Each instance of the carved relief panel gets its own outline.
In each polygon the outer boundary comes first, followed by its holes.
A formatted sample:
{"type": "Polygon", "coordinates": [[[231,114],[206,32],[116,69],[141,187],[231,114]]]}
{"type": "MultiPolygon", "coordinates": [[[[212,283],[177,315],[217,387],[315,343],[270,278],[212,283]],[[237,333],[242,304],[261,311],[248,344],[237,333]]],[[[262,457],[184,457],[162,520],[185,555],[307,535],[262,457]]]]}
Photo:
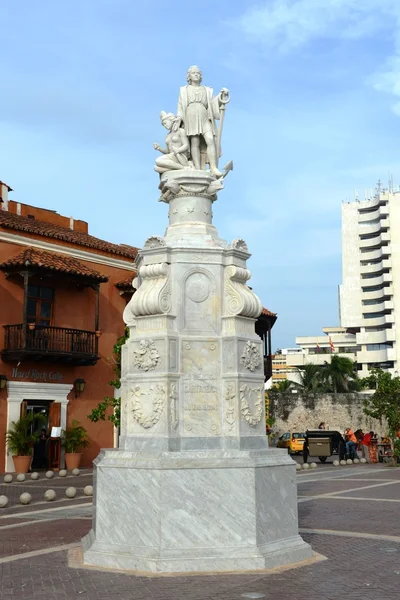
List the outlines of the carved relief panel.
{"type": "Polygon", "coordinates": [[[158,423],[165,408],[167,392],[165,383],[143,383],[131,386],[128,413],[128,420],[130,418],[140,426],[143,430],[147,430],[153,427],[158,423]]]}
{"type": "Polygon", "coordinates": [[[183,292],[184,330],[199,333],[217,333],[218,329],[218,319],[220,312],[219,306],[220,300],[217,295],[213,276],[205,270],[201,269],[194,269],[185,276],[182,288],[183,292]]]}
{"type": "Polygon", "coordinates": [[[182,340],[181,391],[181,397],[183,401],[183,433],[194,436],[203,437],[221,434],[220,379],[220,346],[218,340],[210,339],[206,340],[182,340]]]}
{"type": "Polygon", "coordinates": [[[263,363],[262,346],[261,344],[248,340],[244,345],[241,354],[240,359],[240,363],[242,367],[243,367],[252,373],[258,373],[261,371],[263,363]]]}
{"type": "MultiPolygon", "coordinates": [[[[242,419],[249,427],[256,428],[263,424],[265,399],[264,392],[264,387],[260,385],[249,383],[241,383],[239,389],[240,410],[242,419]]],[[[264,424],[264,431],[265,429],[265,422],[264,424]]]]}

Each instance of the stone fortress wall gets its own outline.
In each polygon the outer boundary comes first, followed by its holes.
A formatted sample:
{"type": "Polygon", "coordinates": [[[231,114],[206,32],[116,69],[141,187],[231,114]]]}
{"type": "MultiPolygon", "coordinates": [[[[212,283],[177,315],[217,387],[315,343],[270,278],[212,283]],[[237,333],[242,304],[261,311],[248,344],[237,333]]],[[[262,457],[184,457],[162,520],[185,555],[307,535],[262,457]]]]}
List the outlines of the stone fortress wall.
{"type": "Polygon", "coordinates": [[[355,393],[343,394],[331,394],[327,393],[311,394],[292,393],[280,394],[269,393],[270,405],[270,416],[276,419],[272,430],[279,436],[288,431],[292,432],[318,428],[319,423],[324,422],[329,429],[343,432],[347,426],[355,430],[361,428],[365,432],[372,430],[380,436],[386,435],[385,425],[379,421],[366,416],[363,412],[363,400],[368,395],[355,393]]]}

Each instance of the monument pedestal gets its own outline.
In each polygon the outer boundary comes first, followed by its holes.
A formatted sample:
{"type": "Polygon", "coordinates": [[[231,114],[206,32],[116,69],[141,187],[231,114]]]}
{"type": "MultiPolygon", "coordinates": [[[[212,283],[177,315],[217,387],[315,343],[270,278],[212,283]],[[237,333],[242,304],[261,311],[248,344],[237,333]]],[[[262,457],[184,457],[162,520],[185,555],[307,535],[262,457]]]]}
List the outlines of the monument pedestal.
{"type": "Polygon", "coordinates": [[[121,383],[121,427],[120,448],[114,451],[103,450],[95,461],[93,529],[84,540],[84,564],[104,567],[166,573],[265,569],[302,561],[312,556],[311,549],[298,534],[295,464],[285,450],[269,449],[265,428],[264,364],[262,342],[255,332],[255,322],[262,310],[262,303],[246,282],[251,278],[245,263],[250,256],[246,243],[239,238],[229,244],[219,238],[212,221],[212,206],[222,182],[206,172],[183,169],[163,174],[160,185],[163,201],[169,204],[169,225],[164,237],[150,237],[138,255],[136,291],[124,312],[124,320],[130,330],[130,337],[122,348],[121,383]]]}
{"type": "Polygon", "coordinates": [[[96,460],[96,503],[93,529],[83,540],[85,564],[118,569],[171,573],[186,572],[253,570],[270,568],[302,561],[311,557],[311,549],[298,534],[296,476],[293,462],[284,449],[257,451],[224,451],[170,452],[158,454],[135,453],[121,450],[103,450],[96,460]]]}

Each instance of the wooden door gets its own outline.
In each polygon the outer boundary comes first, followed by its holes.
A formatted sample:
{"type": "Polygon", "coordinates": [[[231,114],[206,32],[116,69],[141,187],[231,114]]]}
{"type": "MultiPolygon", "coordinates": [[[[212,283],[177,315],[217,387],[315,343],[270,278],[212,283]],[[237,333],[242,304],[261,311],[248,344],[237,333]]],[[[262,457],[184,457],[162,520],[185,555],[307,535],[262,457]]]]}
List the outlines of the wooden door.
{"type": "Polygon", "coordinates": [[[21,418],[26,415],[27,409],[27,401],[22,401],[20,409],[20,416],[21,418]]]}
{"type": "Polygon", "coordinates": [[[60,427],[61,425],[61,403],[51,402],[49,408],[49,434],[51,434],[51,431],[52,427],[60,427]]]}
{"type": "MultiPolygon", "coordinates": [[[[61,448],[61,438],[56,439],[50,438],[49,441],[49,452],[48,454],[49,468],[57,470],[60,468],[61,448]]],[[[49,435],[51,435],[52,427],[61,427],[61,403],[51,402],[49,408],[49,435]]]]}

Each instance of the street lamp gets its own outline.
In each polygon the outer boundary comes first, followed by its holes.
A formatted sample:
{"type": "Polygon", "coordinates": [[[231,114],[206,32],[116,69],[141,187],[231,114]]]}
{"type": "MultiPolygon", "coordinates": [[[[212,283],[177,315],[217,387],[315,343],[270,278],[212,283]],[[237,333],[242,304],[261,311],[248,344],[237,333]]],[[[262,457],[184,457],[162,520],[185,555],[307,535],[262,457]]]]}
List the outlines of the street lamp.
{"type": "Polygon", "coordinates": [[[5,389],[8,378],[4,375],[0,374],[0,390],[1,390],[5,389]]]}
{"type": "Polygon", "coordinates": [[[84,391],[86,382],[85,381],[83,378],[79,378],[74,381],[75,398],[76,396],[76,398],[84,391]]]}

